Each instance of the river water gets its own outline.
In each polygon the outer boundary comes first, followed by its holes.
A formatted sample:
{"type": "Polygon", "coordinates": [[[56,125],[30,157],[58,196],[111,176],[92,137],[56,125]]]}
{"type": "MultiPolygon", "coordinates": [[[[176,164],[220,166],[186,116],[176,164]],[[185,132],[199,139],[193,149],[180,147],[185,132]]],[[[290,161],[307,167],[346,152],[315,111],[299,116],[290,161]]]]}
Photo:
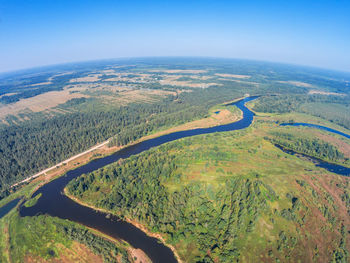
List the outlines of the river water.
{"type": "Polygon", "coordinates": [[[14,208],[20,200],[20,198],[16,198],[18,199],[15,199],[9,202],[5,205],[1,207],[0,208],[0,219],[5,216],[8,212],[14,208]]]}
{"type": "Polygon", "coordinates": [[[315,128],[323,130],[340,135],[350,139],[350,135],[328,127],[315,124],[305,123],[283,123],[279,125],[282,126],[304,126],[308,127],[315,128]]]}
{"type": "Polygon", "coordinates": [[[66,175],[54,180],[37,190],[33,196],[41,193],[42,195],[34,206],[28,208],[23,206],[20,209],[20,216],[32,216],[40,214],[46,214],[64,219],[68,219],[98,230],[114,238],[125,240],[134,247],[143,250],[153,262],[166,262],[171,263],[177,261],[171,249],[159,242],[159,240],[148,236],[142,231],[133,225],[122,220],[115,216],[106,217],[106,214],[81,205],[71,200],[63,194],[64,187],[73,179],[85,173],[89,173],[102,167],[117,161],[122,158],[124,159],[152,148],[178,139],[196,135],[237,130],[243,129],[249,127],[253,120],[254,114],[244,105],[257,97],[249,97],[231,104],[237,106],[243,113],[243,118],[234,123],[208,128],[203,128],[176,132],[138,143],[125,148],[111,155],[91,162],[74,170],[69,171],[66,175]]]}
{"type": "Polygon", "coordinates": [[[45,185],[36,191],[33,196],[40,193],[42,194],[35,206],[29,207],[20,206],[20,216],[32,216],[40,214],[46,214],[64,219],[68,219],[98,230],[114,238],[125,240],[134,247],[143,250],[153,262],[164,262],[171,263],[177,261],[171,249],[159,242],[158,239],[148,236],[142,231],[133,225],[122,220],[115,216],[107,216],[107,214],[81,205],[73,201],[64,195],[63,191],[66,185],[73,179],[85,173],[89,173],[102,167],[117,161],[122,158],[124,159],[152,148],[178,139],[196,135],[237,130],[243,129],[249,127],[253,121],[254,113],[245,106],[245,103],[257,97],[248,97],[229,105],[236,105],[243,113],[243,118],[234,123],[208,128],[195,129],[186,131],[176,132],[151,139],[129,146],[109,156],[95,160],[85,165],[70,171],[65,175],[45,185]]]}

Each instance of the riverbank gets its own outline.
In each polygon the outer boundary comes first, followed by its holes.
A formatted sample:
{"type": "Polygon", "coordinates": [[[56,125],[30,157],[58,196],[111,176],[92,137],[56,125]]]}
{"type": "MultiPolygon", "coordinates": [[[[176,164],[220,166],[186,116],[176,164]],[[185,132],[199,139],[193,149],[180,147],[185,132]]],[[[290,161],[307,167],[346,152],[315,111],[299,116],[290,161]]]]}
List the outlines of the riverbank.
{"type": "MultiPolygon", "coordinates": [[[[241,120],[243,116],[242,112],[232,112],[227,109],[224,109],[218,114],[211,113],[211,116],[198,120],[193,121],[164,130],[155,132],[154,134],[144,136],[137,140],[126,145],[109,147],[108,145],[110,138],[102,143],[98,144],[83,152],[75,155],[55,165],[45,169],[19,182],[12,185],[11,187],[15,187],[24,183],[31,182],[36,179],[45,181],[39,187],[55,178],[61,176],[70,170],[86,164],[98,158],[102,158],[111,155],[124,148],[134,145],[143,141],[155,138],[172,133],[182,131],[192,130],[200,128],[209,128],[234,122],[241,120]]],[[[244,98],[243,97],[221,104],[222,105],[227,105],[238,101],[244,98]]],[[[219,107],[221,106],[219,105],[212,108],[219,107]]]]}
{"type": "Polygon", "coordinates": [[[119,151],[114,154],[92,161],[85,165],[67,172],[66,176],[62,176],[41,187],[36,193],[42,193],[42,197],[38,201],[37,205],[30,207],[21,206],[19,212],[22,217],[30,216],[34,216],[40,213],[47,214],[55,217],[67,219],[79,223],[83,225],[87,225],[110,236],[124,240],[132,246],[142,249],[155,262],[182,262],[177,254],[175,249],[163,244],[165,242],[164,237],[152,233],[139,223],[126,218],[125,220],[117,220],[113,215],[111,219],[104,214],[96,213],[97,211],[84,205],[87,204],[80,204],[62,194],[67,184],[73,179],[78,177],[83,174],[87,174],[107,165],[140,153],[169,142],[184,138],[202,134],[206,134],[244,129],[250,126],[253,121],[253,114],[249,109],[245,107],[245,103],[256,98],[257,97],[247,98],[234,104],[242,113],[243,118],[239,121],[209,128],[194,129],[172,133],[137,143],[128,147],[124,147],[119,151]],[[49,204],[55,204],[54,206],[49,204]]]}
{"type": "MultiPolygon", "coordinates": [[[[179,263],[184,263],[181,259],[179,255],[177,253],[175,248],[171,245],[167,243],[166,242],[164,238],[161,234],[152,232],[147,229],[146,226],[136,221],[129,218],[124,217],[124,218],[120,220],[124,220],[129,223],[140,229],[150,237],[156,238],[161,241],[164,245],[171,249],[179,263]]],[[[120,216],[116,215],[105,209],[99,208],[89,204],[85,203],[84,202],[68,193],[68,192],[66,187],[64,190],[65,197],[66,196],[72,200],[80,205],[84,206],[103,213],[107,216],[112,214],[113,215],[119,218],[120,216]]],[[[114,240],[112,237],[110,239],[114,240]]]]}

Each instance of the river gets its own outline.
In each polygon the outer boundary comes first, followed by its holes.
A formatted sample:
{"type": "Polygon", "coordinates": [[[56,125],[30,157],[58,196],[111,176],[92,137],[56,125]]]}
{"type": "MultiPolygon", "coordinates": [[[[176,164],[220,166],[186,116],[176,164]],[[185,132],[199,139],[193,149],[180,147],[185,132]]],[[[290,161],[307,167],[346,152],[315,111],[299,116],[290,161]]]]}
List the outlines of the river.
{"type": "Polygon", "coordinates": [[[64,219],[68,219],[98,230],[114,238],[124,240],[136,248],[143,250],[153,262],[166,262],[171,263],[177,261],[171,249],[163,244],[157,239],[146,235],[143,231],[131,224],[122,220],[115,216],[107,217],[106,213],[100,212],[88,207],[83,206],[66,197],[63,193],[65,186],[73,179],[85,173],[89,173],[102,167],[117,161],[122,158],[124,159],[152,148],[178,139],[196,135],[237,130],[243,129],[250,126],[255,114],[244,105],[257,97],[249,97],[228,105],[236,105],[243,113],[243,118],[236,122],[229,124],[206,128],[202,128],[176,132],[151,139],[129,146],[109,156],[95,160],[85,165],[73,170],[69,171],[66,175],[54,180],[38,189],[33,195],[33,197],[40,193],[42,194],[37,203],[31,207],[20,206],[20,216],[33,216],[39,214],[46,214],[64,219]]]}
{"type": "Polygon", "coordinates": [[[20,216],[33,216],[39,214],[46,214],[64,219],[68,219],[98,230],[112,237],[119,239],[123,239],[134,247],[143,250],[153,262],[178,262],[170,248],[160,243],[158,239],[148,236],[142,231],[133,225],[120,219],[116,216],[112,216],[107,218],[105,213],[83,206],[66,197],[63,193],[65,186],[73,179],[85,173],[89,173],[102,167],[117,161],[122,158],[124,159],[152,148],[178,139],[196,135],[237,130],[243,129],[249,127],[253,120],[254,114],[244,105],[257,97],[249,97],[238,101],[229,105],[236,105],[243,113],[243,118],[237,122],[208,128],[202,128],[176,132],[151,139],[129,146],[109,156],[95,160],[85,165],[70,171],[65,175],[43,186],[34,193],[33,197],[40,193],[42,194],[37,203],[31,207],[20,206],[20,216]]]}

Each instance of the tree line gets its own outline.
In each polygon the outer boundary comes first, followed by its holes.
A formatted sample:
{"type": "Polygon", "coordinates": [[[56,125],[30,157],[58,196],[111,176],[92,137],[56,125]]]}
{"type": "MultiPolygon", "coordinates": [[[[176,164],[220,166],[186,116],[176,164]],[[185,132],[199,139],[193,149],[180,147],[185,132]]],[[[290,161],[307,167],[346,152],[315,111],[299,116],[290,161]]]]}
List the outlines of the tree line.
{"type": "Polygon", "coordinates": [[[101,111],[75,112],[54,117],[52,119],[29,122],[25,122],[19,125],[13,125],[9,127],[1,127],[0,132],[0,190],[2,197],[9,192],[5,191],[11,184],[45,168],[53,165],[96,144],[114,136],[111,145],[124,145],[161,128],[173,126],[206,116],[210,107],[221,102],[241,95],[244,90],[240,91],[228,88],[212,89],[200,90],[167,97],[163,101],[151,104],[147,103],[139,104],[133,103],[126,106],[101,111]]]}

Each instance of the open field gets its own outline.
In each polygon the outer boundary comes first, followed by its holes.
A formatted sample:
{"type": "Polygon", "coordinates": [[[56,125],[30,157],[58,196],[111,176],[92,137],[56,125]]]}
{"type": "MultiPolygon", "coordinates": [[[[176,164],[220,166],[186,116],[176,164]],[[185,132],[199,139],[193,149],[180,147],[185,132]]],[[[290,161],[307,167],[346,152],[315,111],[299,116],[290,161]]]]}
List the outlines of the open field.
{"type": "MultiPolygon", "coordinates": [[[[252,128],[246,130],[198,136],[184,139],[164,145],[119,164],[112,164],[91,175],[84,176],[68,187],[72,193],[73,189],[80,189],[79,184],[91,183],[84,192],[80,190],[76,195],[81,201],[93,206],[102,207],[103,200],[117,192],[121,196],[135,190],[135,202],[142,202],[144,209],[138,209],[136,203],[121,199],[117,206],[109,211],[137,221],[149,230],[161,234],[165,240],[174,246],[182,259],[186,262],[193,262],[208,255],[213,261],[225,261],[226,253],[230,247],[235,247],[239,253],[233,255],[246,262],[269,262],[277,259],[289,262],[302,261],[316,261],[321,258],[331,259],[341,240],[346,239],[346,246],[341,249],[349,249],[349,238],[342,235],[342,225],[350,226],[350,220],[347,214],[349,208],[342,198],[349,182],[348,178],[335,175],[317,167],[312,163],[284,153],[264,138],[275,128],[267,123],[262,123],[257,120],[252,128]],[[239,195],[232,200],[240,200],[241,211],[234,209],[235,205],[230,204],[230,195],[239,195]],[[111,175],[112,171],[117,171],[118,175],[107,182],[98,178],[104,174],[111,175]],[[127,179],[129,172],[137,175],[132,182],[133,188],[129,187],[127,179]],[[178,222],[176,226],[171,227],[167,226],[172,219],[178,222]],[[158,171],[168,170],[165,174],[156,172],[157,167],[164,167],[158,171]],[[144,213],[153,214],[154,217],[146,219],[144,213]],[[147,194],[152,187],[152,198],[148,199],[147,194]],[[158,183],[162,186],[158,189],[150,186],[158,183]],[[224,228],[231,235],[223,235],[224,228]],[[136,192],[141,186],[143,193],[136,192]],[[185,222],[196,222],[191,225],[185,222]],[[217,246],[222,249],[212,249],[217,246]]],[[[313,132],[305,130],[303,134],[313,136],[313,132]]],[[[289,128],[283,128],[284,132],[290,132],[289,128]]]]}
{"type": "Polygon", "coordinates": [[[162,75],[163,79],[159,80],[159,83],[163,85],[177,86],[182,87],[201,88],[207,88],[211,86],[220,86],[223,84],[211,82],[210,83],[206,82],[201,82],[199,78],[199,82],[194,82],[190,80],[188,80],[184,81],[180,79],[186,76],[184,75],[162,75]]]}
{"type": "Polygon", "coordinates": [[[149,70],[149,72],[162,72],[172,74],[200,74],[205,73],[208,71],[206,70],[196,70],[180,69],[173,70],[163,69],[157,69],[155,70],[149,70]]]}
{"type": "Polygon", "coordinates": [[[277,81],[278,83],[287,84],[293,85],[298,87],[313,88],[313,85],[310,84],[305,82],[297,81],[277,81]]]}
{"type": "MultiPolygon", "coordinates": [[[[156,59],[149,60],[97,63],[61,67],[43,72],[31,72],[0,79],[0,121],[5,124],[1,126],[0,185],[0,207],[17,197],[28,199],[35,189],[72,169],[141,141],[177,131],[215,126],[237,121],[242,117],[238,108],[223,106],[222,102],[245,96],[263,95],[247,105],[257,112],[252,126],[244,130],[192,137],[169,143],[103,168],[93,174],[84,175],[69,185],[66,191],[82,203],[117,214],[170,245],[185,262],[232,262],[234,258],[246,262],[330,262],[336,258],[348,262],[350,247],[349,234],[349,178],[341,177],[316,166],[306,158],[298,158],[282,152],[275,144],[350,168],[350,140],[328,132],[306,127],[279,127],[282,122],[307,122],[326,126],[350,134],[348,78],[344,75],[334,75],[309,69],[300,70],[279,65],[226,60],[221,62],[191,59],[187,62],[181,59],[172,63],[156,59]],[[40,170],[44,170],[37,177],[16,186],[9,191],[7,187],[40,170]]],[[[101,261],[102,257],[81,240],[68,240],[69,235],[60,233],[54,227],[65,222],[43,216],[27,219],[19,218],[14,208],[0,224],[0,263],[14,259],[31,262],[52,261],[101,261]],[[37,241],[39,233],[43,240],[37,241]]],[[[147,259],[142,252],[122,244],[130,258],[137,256],[136,262],[145,263],[147,259]]],[[[37,201],[31,198],[25,205],[31,206],[37,201]]],[[[114,255],[114,260],[121,261],[123,254],[114,255]]]]}
{"type": "Polygon", "coordinates": [[[220,77],[227,78],[234,78],[243,79],[247,79],[251,77],[252,76],[247,75],[243,75],[231,74],[224,74],[216,73],[215,75],[220,77]]]}
{"type": "Polygon", "coordinates": [[[0,105],[0,119],[4,119],[7,115],[17,115],[20,113],[36,112],[40,112],[51,109],[57,106],[66,102],[71,99],[76,98],[89,97],[82,94],[76,93],[72,93],[68,90],[63,90],[61,91],[53,91],[38,95],[34,97],[23,99],[15,103],[7,105],[0,105]]]}
{"type": "MultiPolygon", "coordinates": [[[[169,180],[162,181],[162,185],[171,193],[182,192],[184,188],[190,188],[199,184],[212,194],[201,197],[212,199],[225,185],[227,180],[234,178],[256,181],[260,181],[272,189],[278,198],[274,198],[267,202],[269,207],[276,209],[279,213],[274,213],[272,222],[272,212],[261,210],[253,225],[255,231],[246,233],[242,232],[236,233],[241,236],[240,241],[232,241],[239,250],[242,260],[252,261],[257,260],[256,256],[264,262],[270,261],[272,256],[276,258],[282,258],[286,255],[294,259],[309,260],[321,257],[330,258],[332,254],[332,248],[336,247],[339,239],[340,226],[337,220],[333,219],[331,225],[327,225],[330,217],[325,217],[323,208],[311,207],[314,218],[308,217],[309,202],[316,203],[315,197],[311,197],[309,189],[297,182],[305,181],[318,193],[317,202],[321,201],[324,206],[339,207],[337,211],[337,217],[341,218],[346,226],[350,224],[346,218],[347,208],[340,197],[344,190],[338,187],[348,183],[346,179],[330,174],[308,162],[286,154],[282,152],[263,138],[270,136],[269,131],[276,130],[276,125],[272,124],[276,115],[258,114],[253,127],[243,131],[207,135],[184,139],[177,142],[171,143],[171,147],[161,146],[156,155],[163,154],[165,149],[167,155],[174,156],[177,169],[173,173],[169,180]],[[287,240],[299,240],[300,232],[311,233],[312,238],[303,237],[300,241],[285,244],[291,250],[280,249],[278,243],[282,234],[288,236],[287,240]],[[293,204],[289,204],[289,194],[300,200],[299,212],[294,212],[292,219],[287,219],[283,214],[285,210],[293,208],[293,204]],[[313,250],[314,245],[318,247],[317,255],[313,250]],[[271,252],[263,244],[270,244],[271,252]],[[335,204],[330,203],[329,195],[334,200],[335,204]],[[320,226],[322,221],[322,232],[317,231],[320,226]],[[304,245],[309,254],[305,255],[304,245]],[[243,251],[255,251],[248,254],[243,251]],[[180,178],[172,176],[181,174],[180,178]],[[339,232],[333,233],[335,227],[339,232]],[[300,227],[300,219],[304,218],[300,227]],[[330,235],[333,241],[328,241],[330,235]],[[299,196],[298,191],[304,194],[299,196]]],[[[240,118],[240,112],[234,107],[226,107],[219,105],[209,109],[210,117],[157,133],[144,139],[157,136],[174,131],[221,124],[234,121],[240,118]]],[[[180,256],[188,262],[202,256],[202,248],[196,248],[191,244],[198,243],[198,238],[195,234],[197,230],[193,230],[194,235],[186,235],[186,242],[174,242],[169,235],[160,233],[162,237],[175,247],[180,256]]],[[[44,182],[68,170],[94,158],[113,152],[121,147],[108,148],[104,145],[74,160],[52,172],[46,178],[40,177],[32,183],[44,182]]],[[[348,157],[349,151],[349,144],[340,139],[325,132],[304,128],[300,133],[298,127],[282,127],[277,129],[287,133],[292,130],[297,134],[308,134],[311,138],[316,135],[322,140],[331,143],[348,157]]],[[[104,184],[99,184],[99,193],[88,192],[82,196],[82,201],[94,205],[94,200],[98,200],[101,193],[105,194],[109,191],[104,184]]],[[[133,217],[127,210],[113,211],[119,215],[124,215],[152,232],[148,223],[133,217]]],[[[213,259],[222,257],[217,249],[211,252],[213,259]]],[[[67,256],[74,259],[75,252],[67,251],[67,256]]],[[[288,114],[279,114],[278,119],[289,118],[288,114]]],[[[141,258],[143,257],[135,251],[131,250],[128,252],[141,258]]],[[[247,216],[243,224],[243,230],[251,217],[247,216]]],[[[28,255],[28,260],[36,257],[28,255]]],[[[306,115],[293,115],[298,118],[306,115]]],[[[219,243],[221,237],[215,237],[219,243]]],[[[336,210],[331,210],[333,217],[336,210]]],[[[73,247],[78,250],[83,248],[73,247]]],[[[189,198],[189,202],[195,201],[189,198]]],[[[211,235],[209,231],[206,235],[211,235]]]]}
{"type": "Polygon", "coordinates": [[[329,95],[339,96],[343,96],[347,95],[343,93],[329,92],[317,90],[311,90],[307,93],[310,94],[315,94],[326,95],[331,96],[329,95]]]}
{"type": "Polygon", "coordinates": [[[64,90],[47,92],[30,98],[22,99],[15,103],[0,105],[0,120],[7,124],[6,118],[14,116],[16,118],[16,122],[20,123],[22,121],[31,119],[35,113],[44,113],[53,116],[57,113],[63,114],[66,113],[70,113],[64,107],[65,103],[73,99],[82,98],[91,98],[111,107],[115,107],[124,106],[130,103],[136,102],[141,103],[153,103],[169,95],[176,95],[176,91],[171,91],[152,89],[143,89],[132,87],[129,85],[112,85],[107,83],[95,84],[90,83],[82,84],[77,84],[67,85],[64,90]]]}
{"type": "Polygon", "coordinates": [[[88,231],[87,228],[71,222],[53,217],[45,216],[25,217],[21,218],[15,209],[0,220],[0,229],[1,233],[0,244],[0,258],[1,262],[80,262],[104,262],[108,261],[119,262],[124,262],[125,258],[130,258],[129,262],[133,262],[131,257],[132,253],[142,258],[142,254],[133,252],[136,251],[126,244],[106,237],[94,230],[88,231]]]}

